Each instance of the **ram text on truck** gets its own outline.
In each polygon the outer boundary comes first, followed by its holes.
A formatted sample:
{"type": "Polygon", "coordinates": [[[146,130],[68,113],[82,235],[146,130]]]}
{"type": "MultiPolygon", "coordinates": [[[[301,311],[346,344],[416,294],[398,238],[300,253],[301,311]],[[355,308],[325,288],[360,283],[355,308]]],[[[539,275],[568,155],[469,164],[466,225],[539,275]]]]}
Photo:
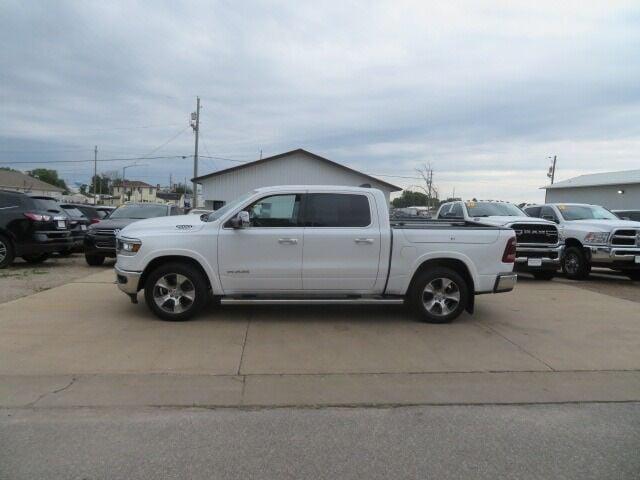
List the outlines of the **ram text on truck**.
{"type": "Polygon", "coordinates": [[[118,235],[116,273],[118,286],[136,302],[138,292],[143,289],[147,306],[159,317],[166,320],[187,320],[203,307],[212,296],[224,303],[275,302],[369,303],[374,302],[403,303],[405,299],[425,322],[442,323],[451,321],[465,310],[472,312],[475,294],[511,291],[517,278],[512,271],[515,258],[515,236],[512,229],[461,221],[426,221],[422,223],[390,223],[386,197],[377,189],[335,186],[281,186],[257,189],[209,215],[160,218],[140,221],[125,227],[118,235]]]}

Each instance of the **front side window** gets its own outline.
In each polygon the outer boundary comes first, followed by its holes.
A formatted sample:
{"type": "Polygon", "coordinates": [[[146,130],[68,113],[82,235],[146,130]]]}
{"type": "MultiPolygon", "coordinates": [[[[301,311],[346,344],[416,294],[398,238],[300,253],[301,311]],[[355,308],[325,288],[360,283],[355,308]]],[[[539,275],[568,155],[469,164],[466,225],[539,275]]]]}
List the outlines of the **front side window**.
{"type": "Polygon", "coordinates": [[[250,220],[251,227],[294,227],[298,226],[298,218],[301,201],[301,195],[295,194],[288,194],[286,195],[274,195],[263,198],[254,203],[245,209],[249,212],[250,220]]]}
{"type": "Polygon", "coordinates": [[[364,195],[352,194],[313,193],[306,196],[305,226],[310,227],[368,227],[371,223],[371,215],[368,198],[364,195]]]}
{"type": "Polygon", "coordinates": [[[541,207],[527,207],[529,208],[525,208],[525,210],[526,214],[532,217],[540,217],[541,213],[541,207]]]}

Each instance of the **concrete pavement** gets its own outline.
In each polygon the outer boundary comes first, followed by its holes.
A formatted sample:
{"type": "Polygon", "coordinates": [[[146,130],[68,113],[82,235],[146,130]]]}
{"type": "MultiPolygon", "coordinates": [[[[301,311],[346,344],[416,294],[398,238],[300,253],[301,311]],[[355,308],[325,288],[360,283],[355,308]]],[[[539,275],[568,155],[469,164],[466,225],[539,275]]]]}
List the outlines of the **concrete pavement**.
{"type": "Polygon", "coordinates": [[[3,304],[0,310],[0,406],[30,406],[191,405],[213,406],[403,404],[436,403],[516,403],[570,401],[640,401],[640,304],[579,288],[566,283],[522,281],[513,293],[478,297],[475,316],[465,315],[451,325],[419,324],[400,307],[265,307],[229,306],[211,309],[191,323],[169,323],[156,320],[143,304],[134,305],[112,284],[113,272],[103,271],[63,286],[3,304]]]}

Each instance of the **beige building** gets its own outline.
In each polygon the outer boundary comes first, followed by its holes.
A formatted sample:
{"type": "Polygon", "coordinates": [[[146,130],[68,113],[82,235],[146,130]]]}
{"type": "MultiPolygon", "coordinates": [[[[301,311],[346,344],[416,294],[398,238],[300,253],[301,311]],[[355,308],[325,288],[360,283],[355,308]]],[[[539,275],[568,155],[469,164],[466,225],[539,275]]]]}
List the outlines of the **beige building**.
{"type": "Polygon", "coordinates": [[[128,202],[154,203],[158,202],[157,194],[158,188],[145,182],[133,180],[129,181],[125,180],[123,185],[113,187],[113,197],[118,197],[119,199],[118,205],[128,202]]]}

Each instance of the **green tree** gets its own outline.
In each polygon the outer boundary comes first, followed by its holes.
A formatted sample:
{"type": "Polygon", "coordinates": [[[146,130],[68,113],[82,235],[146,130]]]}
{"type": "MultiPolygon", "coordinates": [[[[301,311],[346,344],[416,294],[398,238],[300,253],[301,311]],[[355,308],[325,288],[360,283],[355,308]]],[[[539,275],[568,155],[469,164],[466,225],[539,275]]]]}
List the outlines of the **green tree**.
{"type": "Polygon", "coordinates": [[[42,168],[38,168],[27,172],[28,175],[34,178],[36,178],[44,182],[61,188],[66,192],[68,192],[68,188],[64,180],[58,176],[58,172],[54,170],[42,168]]]}
{"type": "Polygon", "coordinates": [[[401,196],[396,198],[391,201],[392,205],[396,208],[403,208],[411,206],[426,206],[427,202],[427,195],[421,192],[417,192],[410,190],[404,190],[401,194],[401,196]]]}
{"type": "Polygon", "coordinates": [[[179,183],[175,185],[174,190],[175,193],[187,194],[191,194],[192,192],[192,188],[188,185],[186,185],[182,183],[179,183]]]}
{"type": "Polygon", "coordinates": [[[96,193],[102,195],[107,195],[111,193],[111,188],[115,183],[108,176],[104,175],[98,175],[92,177],[89,185],[88,186],[88,193],[93,194],[94,185],[95,183],[97,191],[96,193]]]}

